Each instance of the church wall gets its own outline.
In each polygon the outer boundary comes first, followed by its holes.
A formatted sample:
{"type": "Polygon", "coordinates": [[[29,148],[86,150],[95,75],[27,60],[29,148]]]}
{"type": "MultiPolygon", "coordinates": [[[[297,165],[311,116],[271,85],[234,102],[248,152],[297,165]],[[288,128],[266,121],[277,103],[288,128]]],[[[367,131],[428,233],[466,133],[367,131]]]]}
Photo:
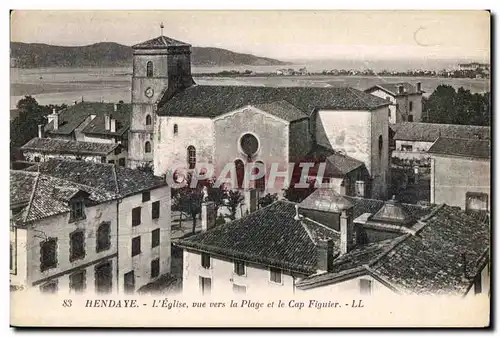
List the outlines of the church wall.
{"type": "MultiPolygon", "coordinates": [[[[289,147],[289,127],[287,122],[261,112],[248,106],[231,114],[227,114],[214,120],[215,144],[216,172],[221,172],[222,168],[228,163],[234,163],[235,159],[240,159],[246,162],[247,160],[239,145],[240,137],[247,133],[251,133],[255,135],[259,142],[259,148],[256,155],[251,161],[262,161],[266,166],[266,171],[270,170],[271,163],[279,163],[279,172],[287,170],[289,147]]],[[[276,184],[280,184],[280,179],[276,179],[276,184]]],[[[277,190],[282,190],[278,186],[277,190]]]]}
{"type": "Polygon", "coordinates": [[[289,132],[290,135],[289,140],[289,157],[290,162],[294,162],[297,159],[303,158],[310,150],[312,145],[312,138],[310,134],[309,127],[309,119],[303,119],[295,122],[291,122],[289,126],[290,131],[289,132]]]}
{"type": "Polygon", "coordinates": [[[387,111],[387,107],[382,107],[370,113],[371,119],[371,171],[370,171],[372,179],[372,198],[380,199],[384,199],[386,196],[388,180],[389,158],[389,140],[388,131],[389,129],[387,111]],[[379,136],[382,136],[382,148],[379,150],[379,136]]]}
{"type": "MultiPolygon", "coordinates": [[[[372,146],[371,135],[371,122],[372,124],[371,112],[367,111],[347,111],[325,110],[320,110],[316,119],[316,132],[318,144],[338,150],[342,151],[347,155],[363,162],[371,175],[372,168],[371,151],[372,146]]],[[[387,117],[387,107],[384,107],[385,114],[387,117]]]]}
{"type": "Polygon", "coordinates": [[[154,159],[154,171],[156,175],[161,175],[167,172],[175,164],[183,164],[187,169],[187,148],[191,145],[196,148],[196,156],[197,162],[204,162],[213,163],[213,124],[211,119],[207,118],[171,117],[163,117],[157,116],[154,135],[155,139],[155,147],[154,151],[158,151],[154,159]],[[176,123],[178,127],[176,136],[174,133],[174,126],[176,123]]]}

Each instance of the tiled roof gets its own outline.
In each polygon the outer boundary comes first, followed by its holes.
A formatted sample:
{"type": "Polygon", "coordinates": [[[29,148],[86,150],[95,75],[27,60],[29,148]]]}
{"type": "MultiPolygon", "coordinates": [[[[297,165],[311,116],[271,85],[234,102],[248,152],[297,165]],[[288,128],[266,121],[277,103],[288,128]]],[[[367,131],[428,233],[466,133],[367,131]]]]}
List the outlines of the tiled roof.
{"type": "Polygon", "coordinates": [[[388,280],[399,288],[405,293],[412,293],[459,294],[464,294],[473,281],[469,278],[475,276],[479,271],[479,262],[490,245],[489,238],[490,234],[489,223],[479,222],[462,211],[453,207],[445,205],[435,212],[417,236],[409,235],[405,240],[389,253],[371,265],[373,272],[388,280]],[[463,253],[465,253],[466,266],[463,265],[463,253]],[[465,270],[468,275],[463,275],[465,270]]]}
{"type": "Polygon", "coordinates": [[[340,280],[366,274],[373,276],[397,292],[411,294],[424,294],[428,293],[450,295],[465,294],[473,282],[473,277],[478,273],[480,268],[485,261],[485,255],[490,246],[489,239],[490,231],[488,222],[481,222],[457,208],[444,205],[436,206],[415,226],[418,230],[416,235],[406,234],[394,239],[359,247],[335,260],[334,269],[331,273],[310,276],[298,282],[297,287],[305,289],[334,283],[340,280]],[[463,262],[463,253],[465,253],[465,269],[463,262]],[[361,260],[357,255],[365,255],[361,260]]]}
{"type": "Polygon", "coordinates": [[[405,82],[403,83],[385,83],[376,85],[365,90],[365,92],[370,92],[378,88],[394,96],[402,95],[413,94],[423,93],[423,91],[418,92],[416,87],[409,83],[405,82]],[[404,90],[404,94],[399,94],[398,91],[398,87],[399,85],[403,86],[404,90]]]}
{"type": "Polygon", "coordinates": [[[97,117],[82,131],[84,132],[101,134],[99,133],[122,135],[129,127],[129,121],[131,109],[131,104],[119,104],[117,107],[117,112],[114,111],[114,103],[89,102],[83,102],[69,106],[58,113],[59,126],[57,130],[53,129],[53,122],[48,123],[43,129],[50,134],[69,135],[91,115],[95,115],[97,117]],[[111,133],[104,128],[104,114],[107,113],[111,115],[117,120],[116,131],[115,133],[111,133]]]}
{"type": "Polygon", "coordinates": [[[49,153],[73,154],[90,155],[97,155],[106,156],[120,145],[116,143],[98,143],[78,141],[66,140],[54,138],[33,138],[20,148],[24,151],[28,150],[49,153]]]}
{"type": "Polygon", "coordinates": [[[317,259],[315,241],[317,237],[326,238],[330,232],[332,238],[337,237],[338,233],[309,221],[304,223],[294,219],[295,213],[295,204],[287,201],[278,201],[240,219],[218,226],[206,232],[194,235],[188,238],[176,241],[176,245],[186,248],[190,248],[209,252],[260,264],[273,266],[307,274],[315,272],[317,259]]]}
{"type": "Polygon", "coordinates": [[[310,115],[314,109],[351,110],[372,110],[390,104],[385,100],[352,88],[344,87],[331,87],[327,88],[311,87],[268,87],[246,86],[210,86],[194,85],[176,94],[160,107],[158,112],[159,116],[198,117],[212,118],[238,109],[248,105],[267,104],[278,101],[285,101],[302,111],[305,115],[310,115]]]}
{"type": "Polygon", "coordinates": [[[158,187],[166,186],[165,180],[160,177],[155,176],[151,173],[117,166],[113,164],[108,164],[94,163],[83,161],[71,161],[52,159],[46,162],[40,163],[27,169],[29,171],[39,171],[45,174],[65,179],[73,182],[116,193],[122,197],[158,187]]]}
{"type": "Polygon", "coordinates": [[[24,224],[59,214],[69,212],[70,208],[68,202],[70,198],[81,191],[87,193],[90,200],[97,203],[105,202],[117,198],[117,195],[114,193],[71,182],[67,180],[57,178],[36,172],[18,171],[11,171],[10,179],[11,197],[11,204],[13,199],[18,200],[20,195],[22,198],[29,197],[28,203],[20,213],[16,214],[13,220],[19,223],[24,224]]]}
{"type": "Polygon", "coordinates": [[[282,100],[283,101],[278,101],[269,103],[255,104],[254,106],[259,109],[269,113],[277,117],[289,122],[306,118],[309,116],[303,112],[293,105],[287,102],[282,100]]]}
{"type": "Polygon", "coordinates": [[[170,47],[175,47],[184,46],[189,47],[190,45],[184,42],[180,41],[164,36],[159,36],[159,37],[142,42],[132,46],[133,49],[162,49],[170,47]]]}
{"type": "Polygon", "coordinates": [[[440,137],[442,137],[476,139],[490,139],[490,127],[483,126],[463,125],[445,124],[427,123],[405,122],[401,122],[403,123],[391,124],[391,128],[395,131],[394,139],[397,140],[418,141],[427,142],[433,142],[440,137]]]}
{"type": "Polygon", "coordinates": [[[343,177],[348,173],[364,165],[364,163],[358,160],[340,153],[333,150],[317,144],[315,144],[310,152],[306,155],[306,159],[311,160],[315,162],[325,162],[326,164],[324,175],[328,177],[343,177]]]}
{"type": "Polygon", "coordinates": [[[490,141],[486,140],[469,139],[451,138],[440,137],[431,147],[428,151],[428,153],[447,155],[465,157],[470,157],[484,159],[490,159],[491,150],[490,141]]]}

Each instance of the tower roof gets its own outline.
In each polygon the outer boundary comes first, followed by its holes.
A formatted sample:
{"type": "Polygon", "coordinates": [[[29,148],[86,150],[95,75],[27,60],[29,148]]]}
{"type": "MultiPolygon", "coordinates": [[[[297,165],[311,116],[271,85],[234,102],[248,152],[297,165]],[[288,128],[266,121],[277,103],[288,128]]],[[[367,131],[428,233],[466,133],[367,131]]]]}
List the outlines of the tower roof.
{"type": "Polygon", "coordinates": [[[162,35],[158,37],[132,46],[133,49],[163,49],[171,47],[180,47],[182,46],[187,47],[185,46],[190,47],[191,45],[184,42],[173,39],[162,35]]]}

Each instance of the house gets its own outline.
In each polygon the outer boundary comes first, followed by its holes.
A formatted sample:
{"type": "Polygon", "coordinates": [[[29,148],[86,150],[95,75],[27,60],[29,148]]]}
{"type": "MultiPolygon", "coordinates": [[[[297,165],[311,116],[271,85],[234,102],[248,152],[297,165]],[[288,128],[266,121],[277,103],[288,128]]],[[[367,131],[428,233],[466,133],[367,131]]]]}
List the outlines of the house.
{"type": "Polygon", "coordinates": [[[463,125],[428,123],[419,123],[401,122],[403,123],[391,124],[390,127],[393,133],[393,139],[395,146],[394,151],[392,151],[392,159],[396,158],[405,161],[410,161],[417,160],[423,163],[428,163],[430,159],[428,151],[436,140],[440,137],[470,139],[476,139],[489,140],[491,132],[490,127],[486,126],[463,125]]]}
{"type": "Polygon", "coordinates": [[[83,142],[97,143],[120,144],[123,155],[119,158],[128,158],[128,135],[130,120],[131,105],[122,103],[117,104],[97,102],[79,102],[60,111],[56,112],[54,108],[53,113],[47,116],[48,120],[47,124],[43,126],[43,130],[39,130],[39,138],[53,138],[83,142]]]}
{"type": "Polygon", "coordinates": [[[55,138],[34,138],[20,148],[26,162],[44,162],[51,158],[55,158],[71,160],[79,160],[88,161],[96,163],[116,163],[124,168],[126,161],[126,154],[122,149],[122,145],[118,143],[103,143],[79,141],[67,140],[55,138]]]}
{"type": "Polygon", "coordinates": [[[430,148],[428,152],[431,156],[431,177],[430,186],[432,203],[445,203],[453,206],[457,206],[466,211],[485,211],[489,212],[491,208],[490,194],[491,188],[490,166],[491,156],[491,144],[489,140],[439,137],[430,148]]]}
{"type": "MultiPolygon", "coordinates": [[[[51,260],[60,261],[45,271],[32,264],[40,260],[36,255],[18,259],[17,270],[23,270],[24,278],[23,286],[34,286],[56,278],[60,281],[59,289],[63,290],[67,288],[69,274],[84,268],[78,263],[73,263],[68,259],[69,234],[76,229],[82,230],[77,240],[86,242],[83,247],[85,259],[81,264],[86,267],[94,259],[101,261],[104,253],[96,255],[95,241],[99,238],[99,229],[102,223],[106,223],[107,228],[102,235],[108,235],[112,251],[107,251],[113,259],[109,267],[112,271],[111,283],[113,291],[124,292],[132,292],[170,272],[170,188],[163,179],[148,172],[120,167],[110,164],[52,159],[37,164],[11,177],[11,195],[19,195],[23,202],[17,209],[19,216],[14,218],[15,237],[24,237],[25,243],[15,245],[19,256],[26,254],[26,247],[36,247],[49,236],[55,238],[51,243],[51,260]],[[71,204],[76,196],[78,203],[75,208],[79,218],[73,221],[71,204]],[[31,177],[34,182],[30,183],[23,180],[25,176],[31,177]],[[42,185],[36,183],[37,179],[47,183],[42,185]],[[43,217],[37,218],[40,213],[43,217]]],[[[88,281],[93,279],[94,271],[87,271],[88,281]]],[[[34,249],[28,254],[39,254],[40,250],[34,249]]],[[[93,289],[93,282],[87,282],[89,289],[93,289]]]]}
{"type": "Polygon", "coordinates": [[[173,243],[183,249],[183,291],[192,294],[226,294],[229,288],[235,293],[251,295],[270,293],[288,295],[298,291],[307,291],[320,294],[414,294],[465,295],[489,291],[489,223],[482,218],[477,218],[458,209],[445,205],[433,205],[429,207],[401,204],[393,200],[385,202],[379,200],[342,196],[330,189],[318,189],[301,203],[297,204],[281,200],[232,222],[216,226],[208,226],[206,231],[184,239],[177,240],[173,243]]]}
{"type": "Polygon", "coordinates": [[[406,82],[404,83],[384,83],[373,86],[365,90],[365,92],[387,100],[391,105],[389,109],[389,117],[390,123],[411,122],[420,122],[422,119],[422,99],[424,91],[422,89],[420,82],[416,83],[416,86],[406,82]]]}

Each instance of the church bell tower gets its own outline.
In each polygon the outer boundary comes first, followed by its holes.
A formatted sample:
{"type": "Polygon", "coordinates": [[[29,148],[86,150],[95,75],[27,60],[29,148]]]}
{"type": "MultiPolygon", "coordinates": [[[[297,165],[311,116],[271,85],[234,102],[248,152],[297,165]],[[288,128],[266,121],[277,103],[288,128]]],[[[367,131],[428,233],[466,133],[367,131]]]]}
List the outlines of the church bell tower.
{"type": "Polygon", "coordinates": [[[134,168],[153,164],[154,148],[153,137],[156,112],[157,108],[177,92],[194,84],[191,73],[191,66],[190,57],[192,45],[163,36],[163,24],[161,24],[162,34],[156,38],[133,46],[133,69],[131,95],[132,111],[130,119],[129,144],[128,152],[129,156],[129,167],[134,168]]]}

